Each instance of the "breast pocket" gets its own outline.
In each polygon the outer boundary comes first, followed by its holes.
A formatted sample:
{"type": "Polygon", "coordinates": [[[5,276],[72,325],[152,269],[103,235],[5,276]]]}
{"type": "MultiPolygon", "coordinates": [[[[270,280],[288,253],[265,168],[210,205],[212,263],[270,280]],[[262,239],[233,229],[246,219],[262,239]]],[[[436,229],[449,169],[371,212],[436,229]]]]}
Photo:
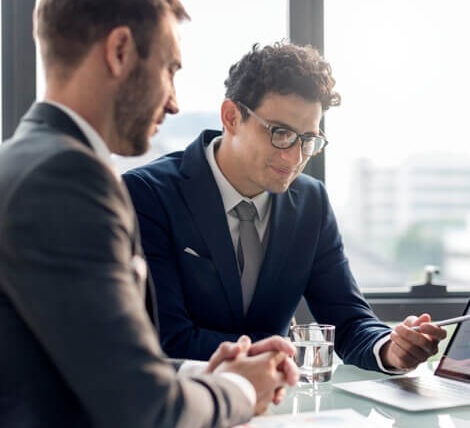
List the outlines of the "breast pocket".
{"type": "Polygon", "coordinates": [[[215,328],[215,323],[219,326],[227,326],[231,319],[231,312],[220,275],[212,260],[191,254],[183,253],[181,260],[181,270],[183,277],[183,285],[186,307],[193,321],[200,326],[206,328],[215,328]]]}
{"type": "Polygon", "coordinates": [[[181,259],[182,265],[182,272],[184,276],[185,283],[190,285],[187,289],[193,290],[197,287],[199,293],[212,293],[214,289],[220,287],[220,278],[216,268],[212,260],[204,257],[195,255],[190,253],[184,252],[181,259]]]}

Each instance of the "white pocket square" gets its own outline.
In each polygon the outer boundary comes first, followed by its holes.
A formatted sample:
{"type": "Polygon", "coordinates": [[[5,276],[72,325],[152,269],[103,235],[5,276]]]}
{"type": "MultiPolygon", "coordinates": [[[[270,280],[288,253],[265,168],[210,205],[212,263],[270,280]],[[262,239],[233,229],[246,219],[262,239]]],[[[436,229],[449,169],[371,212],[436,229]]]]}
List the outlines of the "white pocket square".
{"type": "Polygon", "coordinates": [[[192,249],[188,247],[187,246],[184,250],[184,252],[185,252],[194,256],[199,257],[200,257],[198,253],[192,249]]]}
{"type": "Polygon", "coordinates": [[[139,279],[141,281],[145,281],[147,277],[147,264],[144,258],[137,254],[133,256],[131,261],[131,265],[135,273],[139,279]]]}

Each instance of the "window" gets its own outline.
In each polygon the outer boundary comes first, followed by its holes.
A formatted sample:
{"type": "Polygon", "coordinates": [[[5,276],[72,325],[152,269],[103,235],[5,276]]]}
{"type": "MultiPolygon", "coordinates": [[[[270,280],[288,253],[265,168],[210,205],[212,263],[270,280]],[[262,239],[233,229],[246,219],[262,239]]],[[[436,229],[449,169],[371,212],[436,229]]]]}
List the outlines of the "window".
{"type": "MultiPolygon", "coordinates": [[[[466,43],[470,35],[465,20],[469,13],[470,4],[464,1],[409,0],[241,0],[237,2],[202,0],[184,0],[185,5],[194,20],[181,26],[184,69],[178,73],[176,84],[181,111],[179,115],[169,118],[153,142],[151,153],[146,157],[116,161],[121,171],[148,161],[167,151],[185,147],[205,127],[220,128],[218,109],[223,97],[223,81],[231,64],[247,51],[253,42],[268,43],[287,37],[300,44],[310,43],[322,49],[331,63],[344,104],[327,113],[326,129],[330,142],[326,153],[327,186],[345,238],[346,250],[358,282],[380,317],[397,320],[412,312],[430,311],[435,318],[442,318],[460,314],[470,289],[470,281],[465,279],[469,272],[470,234],[466,213],[470,189],[466,129],[468,111],[465,105],[469,67],[466,43]],[[451,288],[466,290],[435,298],[423,294],[420,299],[398,289],[409,281],[418,281],[423,263],[440,263],[444,278],[451,288]]],[[[2,2],[5,34],[5,10],[15,5],[29,4],[20,14],[26,22],[18,27],[23,38],[31,40],[30,20],[33,0],[11,0],[2,2]]],[[[15,92],[29,94],[32,68],[22,66],[17,70],[22,86],[15,85],[15,92]]],[[[324,169],[323,156],[318,156],[311,164],[310,171],[322,178],[324,169]]],[[[34,57],[34,52],[18,48],[19,56],[34,57]]],[[[3,98],[8,87],[3,85],[3,98]]]]}
{"type": "Polygon", "coordinates": [[[153,138],[151,150],[145,155],[134,158],[124,158],[116,156],[116,163],[121,172],[150,161],[167,152],[183,149],[198,136],[204,128],[221,129],[219,113],[225,90],[223,83],[228,74],[229,67],[247,53],[256,42],[265,45],[287,38],[288,16],[288,0],[239,0],[235,2],[227,0],[185,0],[184,5],[192,19],[180,26],[182,49],[183,69],[177,73],[175,81],[180,113],[172,117],[167,117],[158,134],[153,138]]]}
{"type": "Polygon", "coordinates": [[[440,265],[443,280],[453,290],[470,290],[470,156],[468,122],[470,111],[467,100],[470,89],[470,55],[467,48],[470,32],[467,21],[470,11],[470,4],[457,0],[440,1],[436,0],[361,0],[357,1],[325,0],[325,57],[330,61],[343,102],[341,107],[331,109],[326,116],[327,132],[330,142],[326,156],[327,186],[344,238],[346,251],[359,284],[363,290],[403,286],[408,283],[422,282],[424,264],[440,265]]]}

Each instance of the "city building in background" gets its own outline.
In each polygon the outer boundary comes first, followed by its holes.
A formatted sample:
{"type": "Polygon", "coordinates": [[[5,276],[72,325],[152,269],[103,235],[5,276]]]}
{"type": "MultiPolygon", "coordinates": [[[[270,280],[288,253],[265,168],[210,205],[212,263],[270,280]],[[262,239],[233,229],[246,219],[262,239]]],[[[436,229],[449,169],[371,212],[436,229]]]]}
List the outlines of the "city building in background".
{"type": "Polygon", "coordinates": [[[378,287],[391,286],[397,276],[407,282],[419,281],[422,276],[423,266],[430,264],[440,266],[442,275],[450,287],[466,286],[470,285],[470,271],[468,263],[470,256],[470,164],[470,157],[442,154],[415,154],[398,167],[377,167],[369,159],[356,160],[350,182],[349,202],[347,208],[338,213],[349,253],[362,287],[378,287]],[[372,265],[368,270],[358,269],[353,261],[362,256],[367,258],[372,265]],[[373,275],[375,264],[377,275],[373,275]]]}
{"type": "Polygon", "coordinates": [[[446,232],[444,236],[443,243],[445,258],[446,275],[450,284],[457,286],[463,289],[468,289],[470,282],[469,264],[470,256],[470,216],[467,216],[465,222],[465,227],[461,229],[446,232]]]}

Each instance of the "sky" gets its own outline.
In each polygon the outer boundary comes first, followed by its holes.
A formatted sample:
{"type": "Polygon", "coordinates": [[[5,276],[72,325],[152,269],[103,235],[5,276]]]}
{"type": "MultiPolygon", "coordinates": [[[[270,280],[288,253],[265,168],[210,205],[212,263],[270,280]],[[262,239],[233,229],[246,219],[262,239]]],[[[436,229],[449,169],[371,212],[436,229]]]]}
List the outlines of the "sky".
{"type": "Polygon", "coordinates": [[[434,154],[445,156],[451,153],[468,156],[470,152],[470,135],[468,129],[470,110],[468,103],[470,92],[470,54],[468,47],[470,32],[468,21],[470,14],[470,2],[459,0],[362,0],[351,2],[344,0],[326,0],[325,4],[326,26],[325,55],[332,65],[338,88],[343,97],[343,105],[327,113],[327,133],[331,142],[327,156],[327,182],[338,203],[347,204],[347,190],[343,181],[344,173],[358,157],[368,157],[379,167],[400,165],[410,156],[423,156],[434,154]]]}
{"type": "Polygon", "coordinates": [[[178,100],[182,111],[186,112],[197,111],[218,111],[220,105],[224,98],[224,89],[223,82],[228,74],[229,67],[251,49],[254,43],[259,43],[263,46],[287,38],[287,20],[288,4],[287,0],[239,0],[235,1],[221,0],[183,0],[183,4],[191,17],[191,21],[183,24],[180,29],[182,47],[183,69],[176,75],[176,84],[178,100]]]}

